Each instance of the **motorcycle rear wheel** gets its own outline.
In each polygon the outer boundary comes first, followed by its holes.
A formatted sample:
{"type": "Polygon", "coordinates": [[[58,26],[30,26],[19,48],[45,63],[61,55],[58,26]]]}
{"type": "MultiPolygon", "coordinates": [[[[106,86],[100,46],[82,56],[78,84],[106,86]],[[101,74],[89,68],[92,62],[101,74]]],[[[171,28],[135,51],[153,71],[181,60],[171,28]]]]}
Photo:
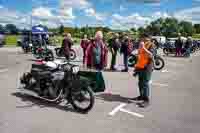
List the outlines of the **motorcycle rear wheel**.
{"type": "Polygon", "coordinates": [[[130,55],[128,58],[128,66],[131,67],[132,67],[136,64],[137,60],[137,56],[133,55],[130,55]]]}
{"type": "Polygon", "coordinates": [[[164,60],[159,56],[156,56],[154,60],[154,69],[156,70],[160,70],[164,68],[165,64],[164,60]]]}

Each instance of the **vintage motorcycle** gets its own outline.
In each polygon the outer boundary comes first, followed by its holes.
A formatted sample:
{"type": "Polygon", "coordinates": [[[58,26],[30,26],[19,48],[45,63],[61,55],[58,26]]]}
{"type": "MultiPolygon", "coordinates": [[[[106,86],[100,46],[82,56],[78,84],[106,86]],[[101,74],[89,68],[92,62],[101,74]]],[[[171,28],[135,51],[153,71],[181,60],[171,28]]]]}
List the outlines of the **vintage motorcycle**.
{"type": "MultiPolygon", "coordinates": [[[[54,49],[56,53],[57,57],[64,57],[64,52],[63,48],[59,48],[61,47],[57,48],[54,49]]],[[[75,60],[77,56],[76,57],[76,53],[74,49],[70,49],[70,60],[75,60]]]]}
{"type": "MultiPolygon", "coordinates": [[[[154,54],[153,58],[154,68],[156,70],[160,70],[164,68],[165,64],[165,63],[162,57],[157,54],[157,50],[155,48],[154,51],[153,56],[154,54]]],[[[138,52],[137,54],[138,51],[133,51],[129,57],[128,58],[128,63],[129,67],[132,67],[136,64],[137,60],[137,56],[138,52]]]]}
{"type": "Polygon", "coordinates": [[[25,72],[21,78],[20,77],[20,82],[23,86],[21,90],[26,94],[28,94],[46,101],[51,102],[59,103],[64,100],[66,100],[72,105],[75,110],[82,113],[86,113],[92,109],[94,104],[94,96],[93,92],[90,87],[90,83],[86,80],[80,79],[80,78],[77,73],[79,72],[79,67],[75,65],[71,64],[67,62],[55,62],[57,61],[51,62],[49,62],[51,61],[40,64],[32,64],[32,67],[30,72],[26,73],[25,72]],[[89,104],[85,104],[85,102],[87,103],[89,104]],[[81,105],[83,104],[84,106],[81,105]]]}

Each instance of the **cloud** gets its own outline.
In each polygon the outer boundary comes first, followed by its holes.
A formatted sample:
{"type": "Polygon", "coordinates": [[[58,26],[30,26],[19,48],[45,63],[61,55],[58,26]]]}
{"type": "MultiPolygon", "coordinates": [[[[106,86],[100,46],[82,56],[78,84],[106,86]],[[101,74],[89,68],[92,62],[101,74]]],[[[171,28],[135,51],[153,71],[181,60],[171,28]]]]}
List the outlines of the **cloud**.
{"type": "Polygon", "coordinates": [[[54,16],[51,11],[51,9],[43,7],[41,7],[33,9],[32,14],[33,16],[41,19],[50,19],[54,17],[54,16]]]}
{"type": "Polygon", "coordinates": [[[151,23],[151,19],[150,17],[146,17],[142,16],[137,13],[133,13],[135,14],[132,14],[128,16],[122,16],[118,14],[113,14],[112,17],[111,22],[112,28],[116,29],[117,28],[124,29],[128,29],[133,27],[137,28],[141,26],[143,26],[149,23],[150,21],[151,23]]]}
{"type": "Polygon", "coordinates": [[[96,20],[101,21],[105,20],[105,18],[106,16],[100,13],[98,13],[92,8],[87,8],[89,9],[85,9],[85,12],[86,16],[90,17],[94,17],[96,20]]]}
{"type": "Polygon", "coordinates": [[[86,0],[60,0],[60,6],[63,7],[67,8],[68,7],[76,8],[80,9],[84,9],[89,7],[92,5],[86,0]]]}
{"type": "Polygon", "coordinates": [[[191,8],[178,11],[176,13],[175,12],[173,16],[178,19],[181,20],[192,21],[190,22],[196,23],[200,23],[200,15],[199,17],[200,11],[200,7],[195,7],[191,8]]]}
{"type": "Polygon", "coordinates": [[[155,20],[159,18],[164,18],[171,17],[170,15],[165,12],[156,12],[154,13],[150,16],[151,15],[147,16],[143,16],[138,13],[134,13],[128,16],[122,16],[118,14],[113,14],[111,18],[111,25],[113,29],[129,29],[133,27],[136,28],[140,28],[138,27],[144,26],[155,20]]]}

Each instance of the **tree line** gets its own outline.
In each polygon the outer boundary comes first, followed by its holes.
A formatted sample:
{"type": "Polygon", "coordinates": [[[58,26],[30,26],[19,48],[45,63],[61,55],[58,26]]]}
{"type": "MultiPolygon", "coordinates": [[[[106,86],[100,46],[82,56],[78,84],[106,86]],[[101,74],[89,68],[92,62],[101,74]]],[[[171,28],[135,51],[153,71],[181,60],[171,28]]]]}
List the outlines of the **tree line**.
{"type": "MultiPolygon", "coordinates": [[[[164,18],[160,18],[152,22],[148,25],[144,27],[139,27],[138,29],[134,28],[129,29],[131,30],[123,31],[124,32],[130,32],[139,35],[145,33],[147,33],[154,36],[161,36],[172,37],[176,37],[178,33],[181,33],[181,35],[186,36],[191,36],[194,34],[200,34],[200,24],[192,24],[191,22],[187,21],[178,21],[177,19],[173,18],[168,18],[162,19],[164,18]]],[[[84,27],[66,27],[62,25],[57,28],[52,28],[54,29],[49,28],[49,31],[55,33],[53,34],[61,35],[66,32],[68,32],[72,34],[75,37],[81,38],[84,34],[86,34],[90,37],[92,37],[95,33],[97,30],[101,30],[105,33],[112,32],[123,32],[118,30],[113,30],[108,27],[91,27],[87,25],[84,27]]],[[[0,33],[14,34],[18,34],[29,31],[26,29],[21,29],[16,26],[17,25],[12,24],[8,24],[4,26],[2,25],[0,25],[0,33]]]]}

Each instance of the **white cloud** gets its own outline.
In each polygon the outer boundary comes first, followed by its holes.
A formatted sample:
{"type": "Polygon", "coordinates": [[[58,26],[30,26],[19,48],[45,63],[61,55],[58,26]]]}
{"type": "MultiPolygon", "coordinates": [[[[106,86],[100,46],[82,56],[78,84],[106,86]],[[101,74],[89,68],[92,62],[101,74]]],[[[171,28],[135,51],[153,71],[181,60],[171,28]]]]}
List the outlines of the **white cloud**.
{"type": "Polygon", "coordinates": [[[41,19],[48,19],[54,17],[51,11],[51,9],[43,7],[41,7],[33,9],[32,14],[34,17],[37,17],[41,19]]]}
{"type": "Polygon", "coordinates": [[[89,7],[92,5],[86,0],[60,0],[60,6],[63,7],[67,7],[65,8],[69,7],[81,9],[84,9],[89,7]]]}
{"type": "Polygon", "coordinates": [[[113,14],[112,17],[111,22],[112,28],[116,29],[117,28],[124,29],[128,29],[133,27],[137,28],[141,26],[143,26],[147,24],[152,21],[152,18],[150,17],[146,17],[142,16],[137,13],[133,13],[135,14],[132,14],[128,16],[122,16],[118,14],[113,14]]]}
{"type": "Polygon", "coordinates": [[[174,12],[174,17],[180,20],[192,21],[194,23],[200,23],[200,15],[199,17],[200,11],[200,7],[195,7],[187,9],[186,9],[179,11],[175,13],[174,12]]]}
{"type": "Polygon", "coordinates": [[[0,9],[4,8],[2,7],[4,6],[0,5],[0,9]]]}
{"type": "Polygon", "coordinates": [[[100,13],[98,13],[92,8],[87,8],[89,9],[85,9],[85,12],[86,16],[93,17],[95,17],[96,20],[101,21],[105,20],[105,18],[106,16],[100,13]]]}

